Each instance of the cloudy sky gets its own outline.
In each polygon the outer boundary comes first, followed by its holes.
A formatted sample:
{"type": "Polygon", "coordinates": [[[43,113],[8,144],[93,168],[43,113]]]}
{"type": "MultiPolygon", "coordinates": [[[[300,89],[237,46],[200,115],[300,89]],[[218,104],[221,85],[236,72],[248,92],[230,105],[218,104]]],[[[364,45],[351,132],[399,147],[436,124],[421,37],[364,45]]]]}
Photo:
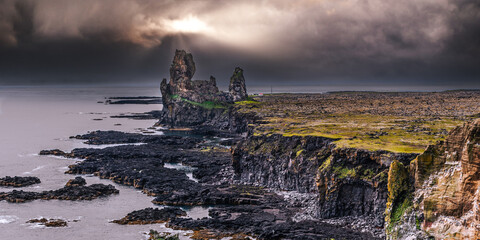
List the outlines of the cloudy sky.
{"type": "Polygon", "coordinates": [[[197,65],[196,79],[206,79],[213,74],[219,82],[227,81],[236,65],[244,68],[248,84],[321,85],[382,85],[387,86],[420,85],[480,88],[480,1],[476,0],[239,0],[232,1],[206,0],[70,0],[0,0],[0,85],[84,83],[122,84],[158,84],[163,77],[168,77],[168,69],[176,48],[192,52],[197,65]]]}

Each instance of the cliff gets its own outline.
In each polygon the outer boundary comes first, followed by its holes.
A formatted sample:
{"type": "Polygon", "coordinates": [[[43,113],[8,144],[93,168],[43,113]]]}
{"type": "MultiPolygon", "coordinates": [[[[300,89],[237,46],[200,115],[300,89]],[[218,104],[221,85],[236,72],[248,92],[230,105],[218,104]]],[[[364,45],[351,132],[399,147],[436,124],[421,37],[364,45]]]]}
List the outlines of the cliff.
{"type": "Polygon", "coordinates": [[[389,206],[387,212],[387,232],[390,239],[407,239],[413,237],[420,239],[430,237],[438,239],[480,239],[479,191],[480,175],[480,118],[451,130],[445,141],[428,147],[426,151],[420,155],[408,166],[399,166],[394,178],[389,179],[389,185],[397,183],[399,187],[390,189],[389,206]]]}
{"type": "Polygon", "coordinates": [[[263,135],[250,137],[241,141],[231,149],[232,153],[232,163],[235,173],[235,178],[238,183],[264,186],[283,191],[291,191],[303,194],[304,198],[297,203],[304,206],[305,212],[298,213],[300,218],[333,219],[344,218],[347,224],[356,225],[357,229],[370,232],[377,236],[383,235],[384,219],[388,193],[387,182],[389,167],[392,162],[399,162],[407,164],[416,157],[416,154],[393,153],[386,151],[372,151],[350,148],[339,148],[334,144],[335,139],[310,136],[294,136],[288,137],[275,134],[269,136],[263,135]]]}
{"type": "Polygon", "coordinates": [[[163,116],[160,123],[172,126],[186,126],[190,127],[201,126],[213,126],[221,130],[237,129],[238,128],[235,124],[237,120],[233,119],[232,106],[234,102],[246,100],[248,96],[247,93],[242,69],[237,67],[230,81],[229,92],[223,92],[218,89],[215,78],[212,75],[209,80],[192,80],[196,70],[195,62],[191,53],[188,53],[183,50],[176,50],[175,55],[170,70],[170,80],[163,79],[160,88],[162,94],[163,108],[163,116]]]}

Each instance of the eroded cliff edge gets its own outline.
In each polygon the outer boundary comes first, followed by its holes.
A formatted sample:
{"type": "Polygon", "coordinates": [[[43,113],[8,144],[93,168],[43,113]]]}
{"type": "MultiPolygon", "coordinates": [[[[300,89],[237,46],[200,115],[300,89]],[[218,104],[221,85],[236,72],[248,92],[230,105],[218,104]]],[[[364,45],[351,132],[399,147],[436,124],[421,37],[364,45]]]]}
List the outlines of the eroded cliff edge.
{"type": "Polygon", "coordinates": [[[223,92],[218,89],[215,78],[212,75],[209,80],[192,80],[196,70],[195,64],[192,54],[182,50],[176,50],[175,55],[170,70],[170,80],[163,79],[160,87],[162,95],[163,106],[163,114],[160,123],[172,127],[185,127],[206,128],[210,127],[216,130],[223,130],[240,133],[245,132],[246,123],[243,122],[246,118],[242,116],[237,117],[233,107],[234,102],[243,101],[247,99],[248,95],[246,90],[245,81],[243,74],[243,69],[236,67],[231,78],[228,92],[223,92]]]}
{"type": "Polygon", "coordinates": [[[480,239],[479,189],[480,177],[480,118],[453,129],[445,141],[429,146],[424,153],[420,155],[408,165],[397,163],[390,166],[389,187],[390,195],[386,214],[387,230],[390,239],[406,239],[415,237],[419,239],[431,237],[438,239],[480,239]]]}

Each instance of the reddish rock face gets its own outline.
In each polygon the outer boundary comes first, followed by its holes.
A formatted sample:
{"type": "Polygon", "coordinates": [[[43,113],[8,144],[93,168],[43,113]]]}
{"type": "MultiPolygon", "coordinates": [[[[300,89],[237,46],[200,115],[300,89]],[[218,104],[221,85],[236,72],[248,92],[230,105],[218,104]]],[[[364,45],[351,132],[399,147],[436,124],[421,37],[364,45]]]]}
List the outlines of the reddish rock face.
{"type": "Polygon", "coordinates": [[[435,237],[453,239],[480,239],[480,220],[479,197],[480,175],[480,118],[451,131],[445,142],[430,147],[412,163],[415,179],[415,196],[420,199],[419,206],[424,215],[423,229],[435,237]]]}

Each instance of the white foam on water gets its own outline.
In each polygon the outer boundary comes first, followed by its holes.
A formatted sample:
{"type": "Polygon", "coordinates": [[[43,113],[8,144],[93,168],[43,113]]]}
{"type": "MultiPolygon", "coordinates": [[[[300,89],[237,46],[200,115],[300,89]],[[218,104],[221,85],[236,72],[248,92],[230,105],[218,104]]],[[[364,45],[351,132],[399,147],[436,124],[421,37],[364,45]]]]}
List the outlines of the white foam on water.
{"type": "Polygon", "coordinates": [[[209,209],[212,207],[197,206],[196,207],[192,207],[184,208],[183,211],[184,209],[187,213],[187,217],[194,219],[210,218],[209,213],[209,209]]]}
{"type": "Polygon", "coordinates": [[[199,182],[197,181],[199,180],[193,177],[193,172],[190,172],[186,173],[187,177],[191,180],[195,182],[199,182]]]}
{"type": "Polygon", "coordinates": [[[45,165],[41,165],[43,166],[39,166],[33,169],[32,172],[38,171],[39,170],[45,167],[45,165]]]}
{"type": "Polygon", "coordinates": [[[57,158],[55,159],[69,160],[80,161],[84,161],[84,159],[78,158],[68,158],[63,156],[47,155],[48,157],[57,158]]]}
{"type": "Polygon", "coordinates": [[[113,144],[108,144],[92,145],[84,143],[82,143],[88,146],[88,148],[100,149],[104,149],[110,147],[127,146],[135,146],[144,145],[147,143],[131,143],[113,144]]]}
{"type": "Polygon", "coordinates": [[[17,156],[22,158],[25,157],[36,157],[39,155],[36,153],[31,153],[27,154],[17,154],[17,156]]]}
{"type": "Polygon", "coordinates": [[[0,224],[8,224],[14,222],[18,220],[18,217],[13,215],[1,215],[0,218],[0,224]]]}
{"type": "Polygon", "coordinates": [[[186,176],[191,180],[195,182],[199,182],[197,181],[199,180],[193,177],[193,172],[196,168],[190,166],[184,165],[181,163],[164,163],[164,166],[165,168],[174,169],[185,172],[186,176]]]}

